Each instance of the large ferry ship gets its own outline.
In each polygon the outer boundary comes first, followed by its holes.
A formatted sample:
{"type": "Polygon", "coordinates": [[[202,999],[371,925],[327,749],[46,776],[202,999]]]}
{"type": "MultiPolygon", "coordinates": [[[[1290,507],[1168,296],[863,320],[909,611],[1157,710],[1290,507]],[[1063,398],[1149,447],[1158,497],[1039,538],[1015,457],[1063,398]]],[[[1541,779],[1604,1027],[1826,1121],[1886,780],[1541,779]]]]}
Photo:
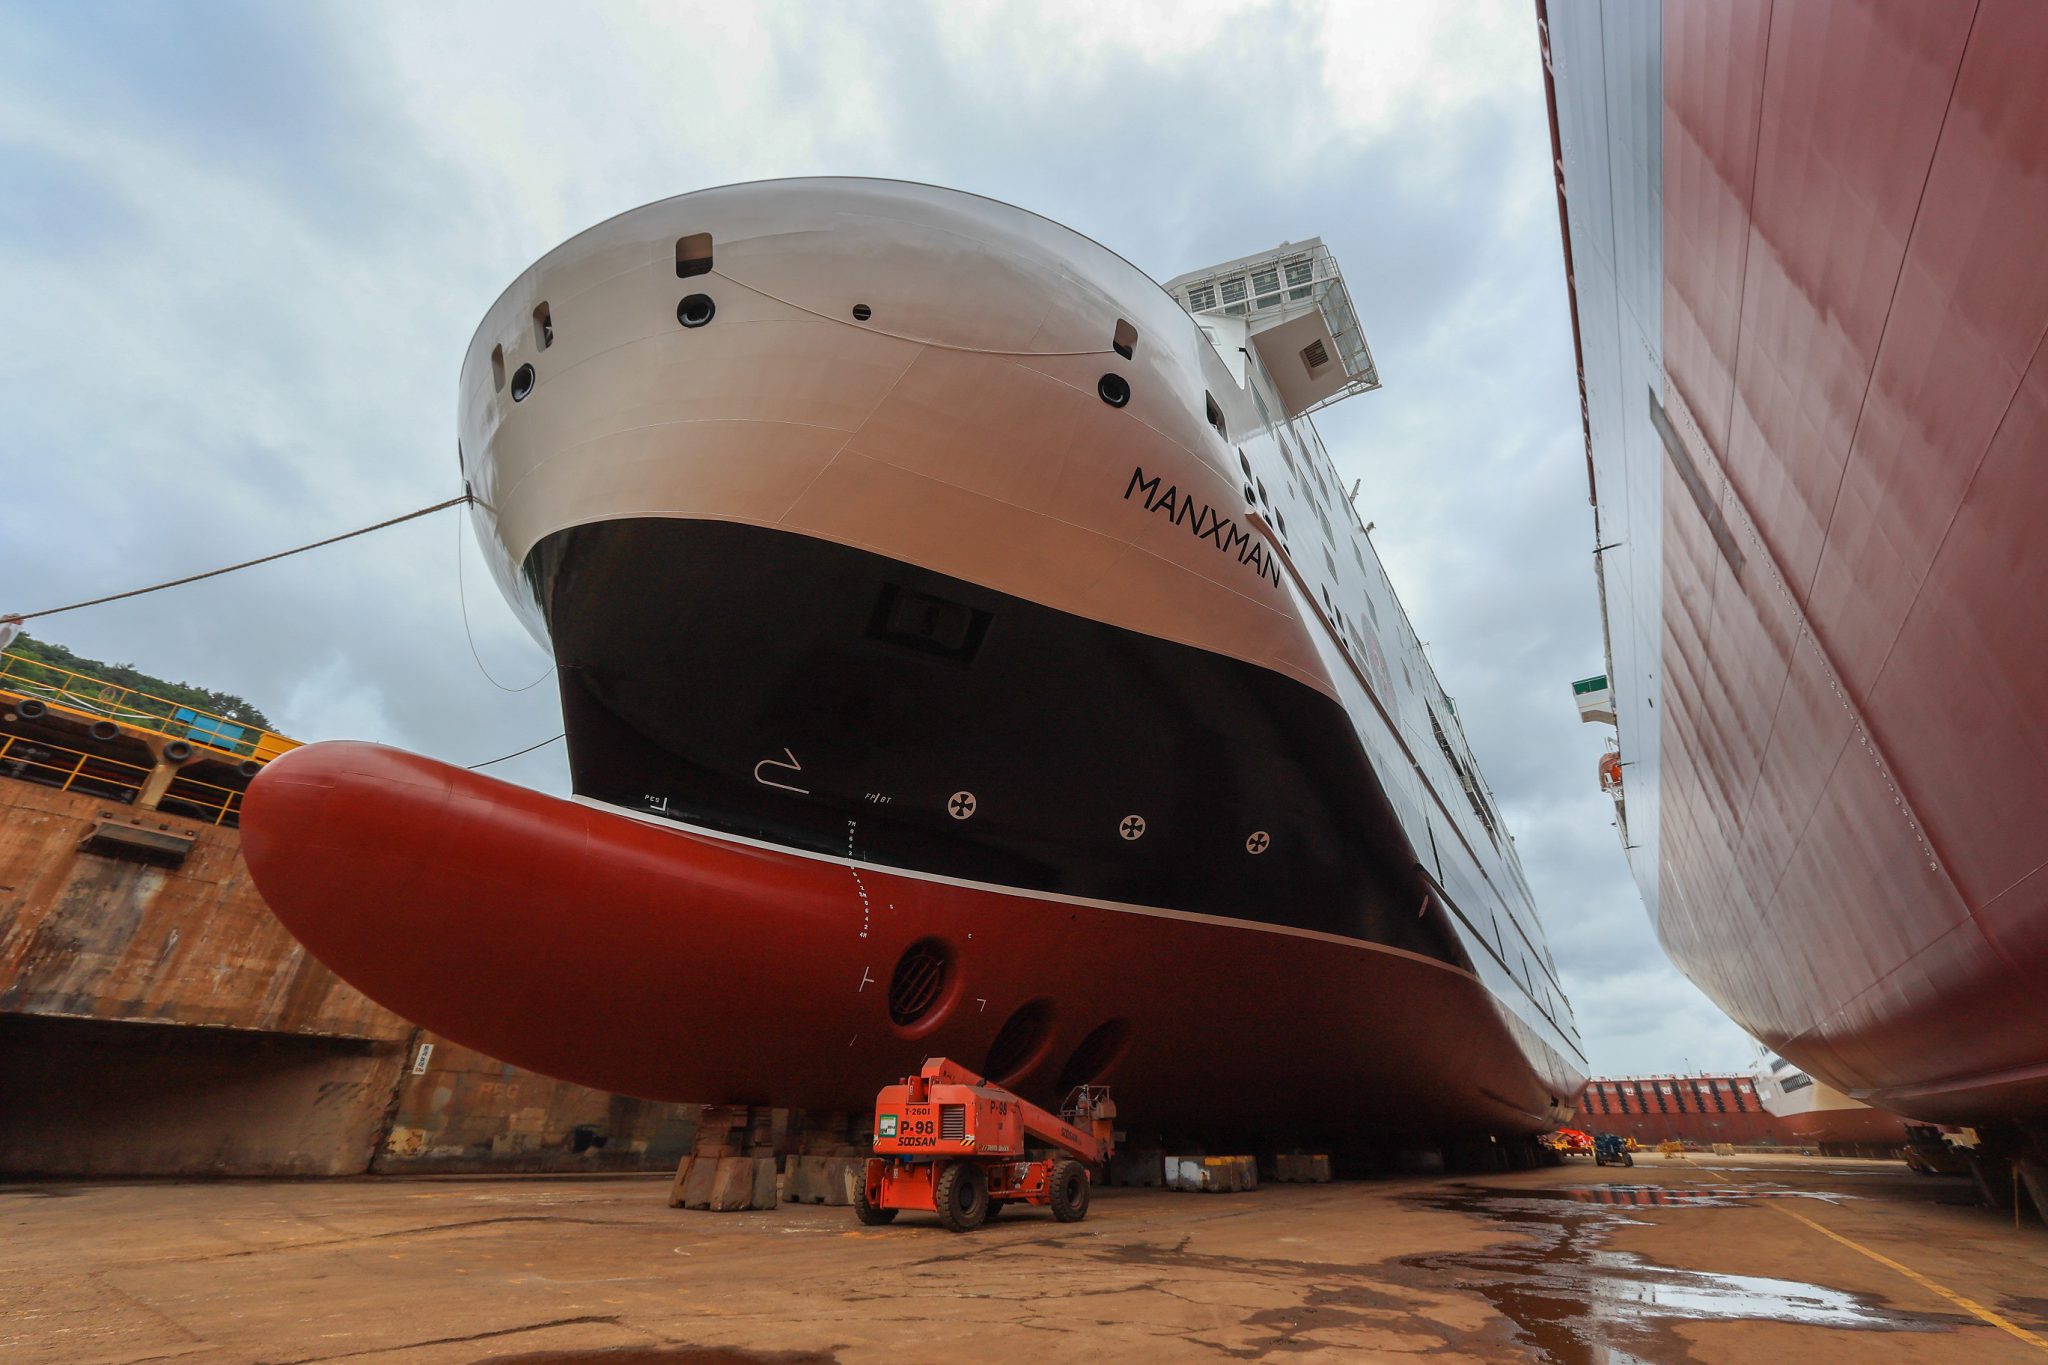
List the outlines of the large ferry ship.
{"type": "Polygon", "coordinates": [[[1762,3],[1539,4],[1591,478],[1608,673],[1580,684],[1582,711],[1617,724],[1617,748],[1602,764],[1629,862],[1664,947],[1684,972],[1771,1052],[1852,1099],[1923,1120],[1977,1127],[1997,1150],[2048,1158],[2048,622],[2048,563],[2038,531],[2047,517],[2048,331],[2048,81],[2048,7],[2021,3],[1762,3]]]}
{"type": "Polygon", "coordinates": [[[971,194],[887,181],[806,178],[705,190],[633,210],[577,236],[530,267],[487,313],[461,370],[459,461],[499,584],[557,660],[575,799],[568,802],[372,744],[316,743],[271,766],[248,796],[246,856],[273,909],[315,954],[372,997],[436,1031],[533,1070],[650,1098],[856,1110],[925,1055],[950,1055],[1035,1098],[1109,1080],[1128,1122],[1160,1132],[1237,1129],[1523,1135],[1555,1124],[1584,1079],[1579,1039],[1513,845],[1460,727],[1309,417],[1379,383],[1350,295],[1327,247],[1311,239],[1160,284],[1103,246],[1042,217],[971,194]]]}
{"type": "Polygon", "coordinates": [[[1806,1073],[1786,1059],[1759,1048],[1751,1080],[1764,1110],[1782,1124],[1792,1139],[1817,1146],[1824,1155],[1894,1155],[1909,1144],[1905,1121],[1895,1114],[1863,1104],[1806,1073]]]}

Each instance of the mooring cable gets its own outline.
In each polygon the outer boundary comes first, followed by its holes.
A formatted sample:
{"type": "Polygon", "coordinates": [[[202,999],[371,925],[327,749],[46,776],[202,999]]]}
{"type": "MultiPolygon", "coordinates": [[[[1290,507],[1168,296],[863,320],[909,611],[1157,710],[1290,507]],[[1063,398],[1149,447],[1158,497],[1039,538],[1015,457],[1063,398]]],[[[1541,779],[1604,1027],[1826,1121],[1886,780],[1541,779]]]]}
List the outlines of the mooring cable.
{"type": "Polygon", "coordinates": [[[367,526],[289,549],[212,570],[93,599],[32,612],[0,616],[0,620],[22,622],[131,598],[219,576],[268,563],[363,535],[472,501],[474,496],[466,491],[459,496],[367,526]]]}
{"type": "Polygon", "coordinates": [[[555,674],[556,666],[553,662],[545,672],[530,683],[515,688],[498,681],[483,663],[475,643],[467,612],[464,561],[464,540],[461,523],[458,519],[455,547],[459,609],[468,646],[474,662],[480,673],[494,686],[507,693],[524,693],[555,674]]]}
{"type": "Polygon", "coordinates": [[[547,746],[565,738],[565,733],[558,733],[557,735],[507,754],[475,764],[466,765],[467,770],[474,771],[513,759],[547,746]]]}

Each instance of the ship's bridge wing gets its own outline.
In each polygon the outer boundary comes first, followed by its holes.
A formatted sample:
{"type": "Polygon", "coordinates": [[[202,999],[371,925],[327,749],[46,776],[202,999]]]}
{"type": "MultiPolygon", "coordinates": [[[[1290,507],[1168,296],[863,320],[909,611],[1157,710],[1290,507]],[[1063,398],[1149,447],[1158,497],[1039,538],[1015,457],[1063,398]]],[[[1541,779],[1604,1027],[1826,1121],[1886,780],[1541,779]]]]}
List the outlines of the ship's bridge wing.
{"type": "Polygon", "coordinates": [[[1164,285],[1204,326],[1227,359],[1234,359],[1234,346],[1223,345],[1223,333],[1243,328],[1244,344],[1256,349],[1267,373],[1272,376],[1289,417],[1297,417],[1353,395],[1378,388],[1381,381],[1336,259],[1319,238],[1310,238],[1177,277],[1164,285]]]}

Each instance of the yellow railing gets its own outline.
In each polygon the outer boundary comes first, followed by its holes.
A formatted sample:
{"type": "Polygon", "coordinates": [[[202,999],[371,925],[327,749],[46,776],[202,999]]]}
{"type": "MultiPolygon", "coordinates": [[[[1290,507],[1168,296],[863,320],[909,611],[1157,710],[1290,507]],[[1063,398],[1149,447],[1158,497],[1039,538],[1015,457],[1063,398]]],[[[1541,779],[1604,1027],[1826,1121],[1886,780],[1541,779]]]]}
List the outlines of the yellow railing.
{"type": "Polygon", "coordinates": [[[234,719],[17,654],[0,654],[0,694],[37,698],[55,710],[89,720],[104,720],[199,745],[234,757],[264,763],[300,745],[298,741],[234,719]]]}
{"type": "MultiPolygon", "coordinates": [[[[152,768],[14,734],[0,734],[0,774],[68,791],[85,791],[133,804],[152,772],[152,768]]],[[[171,814],[186,814],[217,825],[238,822],[243,792],[180,774],[171,779],[156,808],[171,814]]]]}

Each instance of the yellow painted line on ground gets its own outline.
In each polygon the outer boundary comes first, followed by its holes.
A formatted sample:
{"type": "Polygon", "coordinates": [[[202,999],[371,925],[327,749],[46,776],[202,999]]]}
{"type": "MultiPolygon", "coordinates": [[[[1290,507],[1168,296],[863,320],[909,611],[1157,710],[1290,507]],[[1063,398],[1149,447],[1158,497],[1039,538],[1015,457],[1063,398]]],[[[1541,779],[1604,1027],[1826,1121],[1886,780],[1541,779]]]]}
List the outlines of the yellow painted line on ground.
{"type": "MultiPolygon", "coordinates": [[[[2044,1352],[2048,1352],[2048,1340],[1920,1273],[1817,1222],[1777,1201],[1768,1201],[1768,1206],[1842,1245],[1906,1277],[1988,1324],[1999,1329],[2044,1352]]],[[[1710,1167],[1695,1166],[1727,1184],[1740,1186],[1741,1182],[1736,1182],[1710,1167]]]]}

